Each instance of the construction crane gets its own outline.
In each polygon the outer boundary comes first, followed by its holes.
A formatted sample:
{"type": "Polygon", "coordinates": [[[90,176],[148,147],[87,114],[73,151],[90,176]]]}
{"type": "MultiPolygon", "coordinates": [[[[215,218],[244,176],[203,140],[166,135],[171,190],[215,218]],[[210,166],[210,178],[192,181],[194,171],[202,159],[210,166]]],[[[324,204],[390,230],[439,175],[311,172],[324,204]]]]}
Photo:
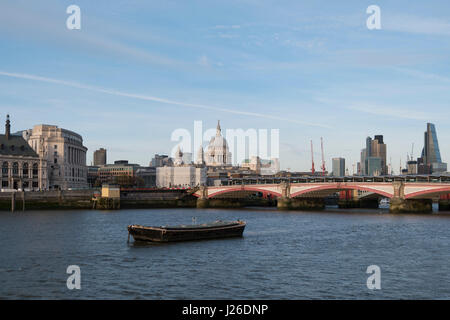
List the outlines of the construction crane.
{"type": "Polygon", "coordinates": [[[322,176],[325,176],[326,166],[325,168],[324,152],[323,143],[323,139],[321,136],[321,147],[322,163],[321,168],[322,172],[322,176]]]}
{"type": "Polygon", "coordinates": [[[409,160],[413,161],[414,159],[413,158],[414,144],[415,143],[412,143],[412,147],[410,157],[412,158],[409,160]]]}
{"type": "Polygon", "coordinates": [[[314,161],[313,150],[313,143],[311,139],[311,156],[312,166],[311,171],[313,176],[315,173],[314,161]]]}
{"type": "Polygon", "coordinates": [[[394,175],[394,171],[392,165],[392,157],[390,157],[390,161],[388,166],[388,170],[390,175],[394,175]]]}

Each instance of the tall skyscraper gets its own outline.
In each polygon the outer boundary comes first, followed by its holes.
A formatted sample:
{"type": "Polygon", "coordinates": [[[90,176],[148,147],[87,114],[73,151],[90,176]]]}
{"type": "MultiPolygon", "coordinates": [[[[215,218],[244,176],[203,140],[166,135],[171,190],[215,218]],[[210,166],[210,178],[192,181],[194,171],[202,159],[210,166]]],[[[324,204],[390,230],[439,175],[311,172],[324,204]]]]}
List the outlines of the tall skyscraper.
{"type": "Polygon", "coordinates": [[[339,158],[333,158],[332,161],[332,175],[336,177],[341,177],[345,176],[345,159],[343,158],[337,157],[339,158]]]}
{"type": "Polygon", "coordinates": [[[435,125],[431,123],[427,123],[427,130],[424,134],[424,146],[421,157],[422,158],[418,160],[425,166],[427,171],[434,173],[439,172],[447,172],[447,164],[442,162],[439,147],[435,125]]]}
{"type": "Polygon", "coordinates": [[[387,147],[385,143],[384,145],[383,135],[376,135],[372,141],[371,150],[371,157],[375,157],[380,158],[380,175],[384,175],[388,174],[387,163],[386,156],[387,158],[387,147]]]}
{"type": "Polygon", "coordinates": [[[367,137],[366,140],[366,148],[361,151],[360,174],[363,175],[384,175],[388,174],[387,163],[386,159],[387,153],[387,147],[383,139],[383,135],[375,135],[374,139],[367,137]]]}
{"type": "Polygon", "coordinates": [[[93,165],[96,166],[106,165],[107,163],[107,153],[106,149],[102,148],[99,148],[101,149],[95,151],[94,154],[94,161],[93,165]]]}

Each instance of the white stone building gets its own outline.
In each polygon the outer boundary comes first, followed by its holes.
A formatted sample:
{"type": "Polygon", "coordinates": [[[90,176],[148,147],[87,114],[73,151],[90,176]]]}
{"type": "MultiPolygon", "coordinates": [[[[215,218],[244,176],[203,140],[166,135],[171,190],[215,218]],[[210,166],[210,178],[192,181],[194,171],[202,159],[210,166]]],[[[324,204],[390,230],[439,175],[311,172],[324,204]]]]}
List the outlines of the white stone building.
{"type": "Polygon", "coordinates": [[[1,170],[0,177],[0,189],[5,190],[11,190],[11,189],[28,191],[35,190],[46,190],[48,186],[47,175],[47,162],[39,157],[37,154],[20,135],[11,135],[9,115],[8,114],[5,127],[5,134],[0,134],[0,166],[1,170]]]}
{"type": "Polygon", "coordinates": [[[53,125],[45,125],[35,125],[32,129],[26,130],[21,133],[23,137],[40,158],[46,160],[48,164],[47,170],[48,172],[48,187],[51,189],[76,189],[88,187],[87,178],[86,154],[87,149],[83,144],[83,139],[79,134],[53,125]]]}
{"type": "Polygon", "coordinates": [[[205,185],[207,180],[206,169],[205,167],[185,166],[173,167],[164,167],[156,167],[156,183],[157,187],[161,188],[178,187],[193,187],[203,185],[205,185]]]}
{"type": "Polygon", "coordinates": [[[156,167],[156,186],[160,188],[181,187],[185,188],[198,186],[206,184],[207,178],[207,171],[206,167],[202,166],[197,166],[186,164],[185,165],[182,159],[184,155],[178,147],[177,153],[176,151],[174,162],[175,166],[156,167]]]}

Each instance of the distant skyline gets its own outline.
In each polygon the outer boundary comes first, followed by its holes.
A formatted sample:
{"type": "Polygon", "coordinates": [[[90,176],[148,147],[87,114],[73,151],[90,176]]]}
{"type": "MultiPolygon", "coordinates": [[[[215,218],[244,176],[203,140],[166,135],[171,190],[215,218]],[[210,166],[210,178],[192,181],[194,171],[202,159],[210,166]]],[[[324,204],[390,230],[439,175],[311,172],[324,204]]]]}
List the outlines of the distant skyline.
{"type": "Polygon", "coordinates": [[[394,171],[398,173],[401,158],[403,166],[414,142],[414,158],[422,152],[427,121],[436,125],[442,161],[450,162],[449,102],[450,98],[450,3],[446,1],[411,2],[407,1],[267,1],[263,0],[197,1],[67,1],[47,0],[43,1],[3,0],[0,5],[0,34],[2,46],[0,53],[0,120],[3,125],[7,113],[11,114],[12,131],[24,130],[41,123],[52,124],[80,133],[88,149],[88,165],[92,160],[94,151],[102,147],[108,149],[108,162],[125,159],[147,166],[155,153],[168,155],[176,143],[171,141],[171,133],[178,128],[193,130],[194,121],[201,120],[205,129],[214,128],[220,118],[222,129],[280,129],[280,168],[306,172],[310,168],[310,139],[314,142],[316,167],[320,160],[320,137],[323,137],[327,169],[331,172],[332,158],[344,157],[350,174],[359,158],[367,136],[382,135],[387,146],[387,163],[391,158],[394,171]],[[68,30],[66,9],[71,3],[81,7],[81,30],[68,30]],[[381,8],[381,30],[368,30],[366,8],[374,3],[381,8]]]}

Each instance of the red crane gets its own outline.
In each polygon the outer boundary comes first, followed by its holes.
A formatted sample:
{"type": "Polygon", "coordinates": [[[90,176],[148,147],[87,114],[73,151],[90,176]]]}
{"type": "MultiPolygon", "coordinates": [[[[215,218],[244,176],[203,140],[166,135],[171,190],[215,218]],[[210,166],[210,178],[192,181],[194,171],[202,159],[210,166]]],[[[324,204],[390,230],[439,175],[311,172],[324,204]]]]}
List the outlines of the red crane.
{"type": "Polygon", "coordinates": [[[315,173],[314,161],[313,150],[313,144],[311,139],[311,156],[312,166],[311,171],[313,176],[315,173]]]}
{"type": "Polygon", "coordinates": [[[322,167],[321,165],[322,172],[322,176],[325,176],[326,166],[325,168],[324,152],[323,143],[323,139],[321,136],[321,147],[322,163],[322,167]]]}

